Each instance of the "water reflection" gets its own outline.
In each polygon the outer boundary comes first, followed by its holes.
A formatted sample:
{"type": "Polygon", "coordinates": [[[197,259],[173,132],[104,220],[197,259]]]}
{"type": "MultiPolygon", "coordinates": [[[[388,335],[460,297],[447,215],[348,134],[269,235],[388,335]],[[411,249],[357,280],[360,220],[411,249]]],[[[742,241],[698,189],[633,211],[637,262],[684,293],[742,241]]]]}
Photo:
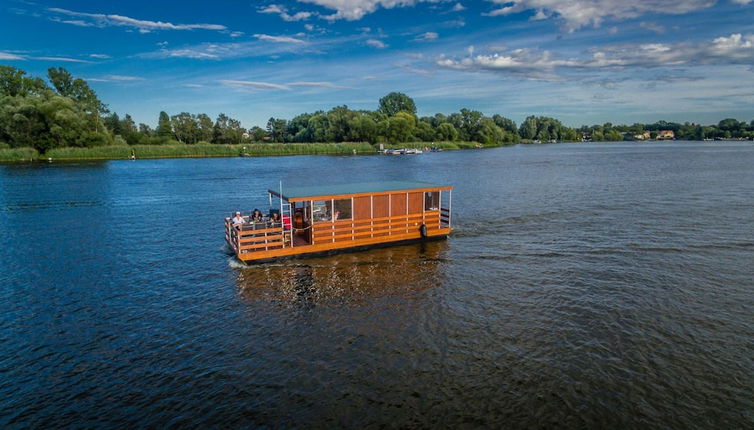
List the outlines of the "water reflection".
{"type": "Polygon", "coordinates": [[[280,261],[273,263],[250,266],[241,269],[237,281],[241,297],[248,301],[273,300],[307,307],[329,303],[357,304],[365,299],[388,295],[399,295],[408,296],[442,284],[445,257],[449,242],[442,240],[415,244],[389,247],[322,257],[280,261]]]}

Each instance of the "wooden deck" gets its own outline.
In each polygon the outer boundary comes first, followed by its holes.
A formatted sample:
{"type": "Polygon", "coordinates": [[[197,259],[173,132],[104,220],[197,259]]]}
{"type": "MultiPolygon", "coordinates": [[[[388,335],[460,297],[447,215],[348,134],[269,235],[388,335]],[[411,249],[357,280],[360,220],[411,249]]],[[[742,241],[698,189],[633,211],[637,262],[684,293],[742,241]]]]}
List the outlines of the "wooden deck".
{"type": "Polygon", "coordinates": [[[299,234],[293,234],[293,247],[290,242],[291,232],[278,228],[271,228],[251,230],[237,230],[230,225],[230,218],[226,218],[226,239],[233,248],[239,260],[248,261],[261,260],[279,257],[324,252],[355,247],[359,247],[411,240],[422,239],[421,226],[426,226],[426,238],[435,238],[450,235],[451,229],[448,225],[449,217],[446,209],[415,214],[375,218],[364,220],[345,220],[318,222],[313,225],[312,244],[299,234]]]}

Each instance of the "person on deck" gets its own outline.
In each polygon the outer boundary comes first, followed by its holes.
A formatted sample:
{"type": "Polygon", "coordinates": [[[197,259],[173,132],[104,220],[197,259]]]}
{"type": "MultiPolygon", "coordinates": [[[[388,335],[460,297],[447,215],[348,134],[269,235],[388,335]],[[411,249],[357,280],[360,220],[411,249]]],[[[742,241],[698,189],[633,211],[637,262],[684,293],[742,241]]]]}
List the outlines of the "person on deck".
{"type": "Polygon", "coordinates": [[[269,222],[269,226],[272,227],[280,227],[280,221],[281,223],[280,215],[277,211],[273,211],[270,215],[269,222]]]}
{"type": "Polygon", "coordinates": [[[245,223],[245,221],[240,211],[237,211],[232,219],[232,224],[235,228],[240,230],[241,226],[245,223]]]}
{"type": "Polygon", "coordinates": [[[252,222],[262,222],[264,221],[263,216],[260,210],[256,209],[254,209],[250,216],[249,221],[252,222]]]}

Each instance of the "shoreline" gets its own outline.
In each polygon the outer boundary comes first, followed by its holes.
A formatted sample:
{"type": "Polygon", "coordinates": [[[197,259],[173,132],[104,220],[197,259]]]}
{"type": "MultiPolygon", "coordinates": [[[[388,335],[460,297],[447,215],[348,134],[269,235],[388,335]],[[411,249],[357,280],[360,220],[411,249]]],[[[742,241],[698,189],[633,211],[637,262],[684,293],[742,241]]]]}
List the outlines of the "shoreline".
{"type": "MultiPolygon", "coordinates": [[[[0,163],[13,163],[123,160],[185,158],[259,157],[305,155],[360,155],[379,154],[378,148],[368,143],[317,143],[313,144],[303,143],[265,143],[267,144],[189,145],[162,145],[106,146],[87,148],[74,147],[56,148],[42,154],[30,147],[0,149],[0,163]]],[[[423,148],[433,146],[446,150],[472,149],[481,147],[476,142],[436,142],[432,144],[421,142],[413,142],[400,145],[384,145],[385,149],[410,148],[423,148]]]]}

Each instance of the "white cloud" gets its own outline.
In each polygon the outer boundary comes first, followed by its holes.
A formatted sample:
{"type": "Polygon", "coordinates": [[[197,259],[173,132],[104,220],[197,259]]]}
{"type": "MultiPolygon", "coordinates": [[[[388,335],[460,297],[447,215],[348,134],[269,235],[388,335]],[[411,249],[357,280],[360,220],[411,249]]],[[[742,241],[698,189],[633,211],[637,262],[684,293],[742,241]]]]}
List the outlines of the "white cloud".
{"type": "Polygon", "coordinates": [[[603,47],[591,50],[587,56],[571,58],[562,58],[554,56],[548,51],[521,49],[487,55],[475,55],[470,51],[468,57],[460,59],[441,58],[436,61],[437,66],[451,69],[469,71],[485,71],[512,74],[534,79],[556,80],[566,78],[568,70],[603,70],[633,68],[640,69],[662,67],[691,67],[701,65],[747,65],[754,62],[754,34],[733,34],[729,36],[719,37],[711,41],[696,43],[683,42],[672,44],[629,44],[603,47]]]}
{"type": "Polygon", "coordinates": [[[221,83],[228,86],[268,90],[289,90],[290,88],[284,85],[277,84],[271,83],[254,81],[232,80],[220,80],[221,83]]]}
{"type": "Polygon", "coordinates": [[[280,43],[293,43],[300,44],[307,43],[303,40],[291,37],[287,36],[275,36],[264,34],[256,34],[253,36],[260,40],[273,42],[280,43]]]}
{"type": "Polygon", "coordinates": [[[666,29],[664,26],[651,22],[640,22],[640,27],[653,32],[657,34],[661,34],[665,33],[666,29]]]}
{"type": "Polygon", "coordinates": [[[90,63],[90,61],[80,59],[64,57],[56,57],[40,56],[38,57],[28,57],[31,59],[50,61],[68,62],[81,63],[90,63]]]}
{"type": "Polygon", "coordinates": [[[190,83],[186,83],[188,84],[184,84],[181,86],[188,88],[203,88],[204,86],[205,85],[190,83]]]}
{"type": "Polygon", "coordinates": [[[336,89],[353,89],[350,87],[342,86],[329,82],[302,81],[295,82],[291,82],[287,84],[288,86],[299,87],[316,87],[336,89]]]}
{"type": "Polygon", "coordinates": [[[194,30],[198,29],[222,31],[227,29],[225,26],[216,24],[174,24],[169,22],[142,20],[120,15],[78,12],[60,8],[48,8],[47,11],[57,14],[76,17],[82,19],[74,20],[64,20],[56,16],[52,17],[51,20],[63,23],[80,26],[108,27],[109,26],[120,26],[136,28],[140,33],[147,33],[158,30],[194,30]]]}
{"type": "Polygon", "coordinates": [[[137,81],[144,80],[144,78],[139,76],[116,75],[106,75],[105,78],[114,81],[137,81]]]}
{"type": "Polygon", "coordinates": [[[369,46],[379,49],[383,49],[387,47],[388,45],[381,41],[376,39],[368,39],[365,43],[369,46]]]}
{"type": "Polygon", "coordinates": [[[99,78],[87,78],[88,81],[97,82],[129,82],[145,80],[143,79],[145,78],[137,76],[115,75],[106,75],[99,78]]]}
{"type": "Polygon", "coordinates": [[[244,32],[238,31],[233,31],[229,33],[229,36],[232,38],[236,38],[244,35],[244,32]]]}
{"type": "Polygon", "coordinates": [[[93,53],[95,54],[90,54],[89,57],[99,59],[107,59],[111,58],[111,56],[106,54],[101,54],[93,53]]]}
{"type": "Polygon", "coordinates": [[[464,7],[460,2],[458,3],[456,3],[451,10],[456,12],[465,10],[468,8],[464,7]]]}
{"type": "Polygon", "coordinates": [[[414,40],[419,41],[432,41],[437,40],[439,36],[438,33],[434,32],[426,32],[416,37],[414,40]]]}
{"type": "Polygon", "coordinates": [[[13,61],[17,60],[22,61],[27,59],[26,57],[19,55],[11,53],[5,52],[0,51],[0,60],[8,60],[13,61]]]}
{"type": "Polygon", "coordinates": [[[173,50],[163,50],[158,53],[161,54],[156,56],[168,58],[180,58],[203,59],[219,59],[220,55],[208,52],[206,50],[188,49],[177,49],[173,50]]]}
{"type": "Polygon", "coordinates": [[[429,70],[412,67],[408,65],[394,64],[398,67],[410,73],[417,74],[422,76],[429,77],[433,76],[433,73],[429,70]]]}
{"type": "Polygon", "coordinates": [[[39,60],[47,61],[62,62],[87,63],[91,63],[91,61],[80,59],[67,57],[51,56],[33,56],[16,54],[11,52],[6,52],[0,51],[0,60],[11,61],[39,60]]]}
{"type": "Polygon", "coordinates": [[[424,2],[433,3],[441,2],[446,0],[297,0],[300,2],[314,4],[336,11],[334,14],[326,15],[318,15],[322,18],[331,21],[343,19],[350,21],[360,20],[363,16],[373,13],[380,8],[391,9],[397,7],[403,7],[412,6],[418,3],[424,2]]]}
{"type": "Polygon", "coordinates": [[[634,18],[647,14],[682,14],[710,7],[715,4],[716,0],[686,0],[682,1],[672,0],[572,0],[568,1],[556,0],[488,0],[494,3],[503,6],[484,14],[488,16],[502,16],[531,10],[535,11],[534,19],[542,19],[555,15],[559,16],[564,22],[564,28],[568,31],[573,31],[585,26],[591,25],[598,28],[605,19],[620,20],[634,18]]]}
{"type": "Polygon", "coordinates": [[[295,13],[293,15],[289,14],[287,8],[281,5],[273,4],[263,7],[262,7],[257,10],[258,13],[269,14],[277,14],[284,20],[289,22],[294,21],[298,21],[305,20],[309,18],[314,15],[313,13],[304,11],[295,13]]]}

